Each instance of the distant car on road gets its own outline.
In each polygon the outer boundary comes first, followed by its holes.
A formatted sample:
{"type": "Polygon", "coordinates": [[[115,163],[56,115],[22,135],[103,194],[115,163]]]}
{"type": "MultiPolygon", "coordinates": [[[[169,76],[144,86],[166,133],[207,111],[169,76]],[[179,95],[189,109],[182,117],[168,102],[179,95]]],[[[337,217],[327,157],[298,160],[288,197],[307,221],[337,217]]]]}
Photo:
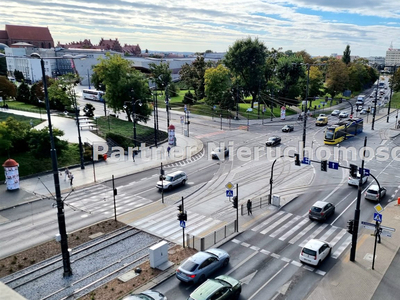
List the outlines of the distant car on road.
{"type": "Polygon", "coordinates": [[[365,193],[365,199],[377,201],[379,202],[386,194],[386,189],[385,187],[381,187],[380,190],[380,198],[379,195],[379,189],[378,185],[371,185],[367,190],[365,193]]]}
{"type": "Polygon", "coordinates": [[[152,290],[147,290],[140,293],[134,294],[133,293],[125,297],[121,299],[123,300],[167,300],[167,297],[162,294],[159,292],[152,290]]]}
{"type": "Polygon", "coordinates": [[[327,257],[330,256],[332,248],[329,243],[326,242],[321,240],[315,239],[310,239],[302,249],[299,256],[299,260],[302,262],[316,266],[319,266],[322,261],[327,257]]]}
{"type": "Polygon", "coordinates": [[[357,107],[356,105],[356,111],[362,111],[363,107],[362,105],[358,105],[357,107]]]}
{"type": "Polygon", "coordinates": [[[362,109],[360,112],[361,115],[364,115],[368,113],[366,109],[362,109]]]}
{"type": "Polygon", "coordinates": [[[209,279],[192,292],[187,300],[225,300],[238,299],[240,295],[241,291],[241,282],[232,277],[225,275],[221,275],[213,279],[209,279]]]}
{"type": "Polygon", "coordinates": [[[221,148],[223,147],[216,147],[211,153],[212,160],[213,159],[219,159],[223,156],[225,157],[229,156],[229,151],[227,147],[221,148]]]}
{"type": "Polygon", "coordinates": [[[331,116],[338,116],[340,114],[340,110],[334,110],[333,112],[332,110],[331,116]]]}
{"type": "Polygon", "coordinates": [[[341,112],[340,111],[339,118],[345,118],[349,117],[349,114],[346,112],[341,112]]]}
{"type": "Polygon", "coordinates": [[[271,137],[267,140],[266,144],[267,148],[269,146],[275,146],[280,144],[281,142],[281,138],[277,136],[273,136],[271,137]]]}
{"type": "Polygon", "coordinates": [[[201,251],[188,258],[184,263],[180,265],[176,271],[176,276],[180,281],[188,283],[201,283],[205,281],[213,272],[219,269],[228,265],[230,258],[229,254],[225,250],[216,248],[212,248],[205,251],[201,251]]]}
{"type": "Polygon", "coordinates": [[[318,201],[314,203],[314,205],[310,208],[309,213],[309,217],[310,219],[314,219],[320,221],[325,221],[330,215],[334,214],[335,210],[335,206],[332,203],[323,201],[318,201]]]}
{"type": "Polygon", "coordinates": [[[286,125],[282,128],[282,132],[290,132],[294,130],[294,126],[292,125],[286,125]]]}
{"type": "Polygon", "coordinates": [[[328,124],[328,117],[324,116],[319,116],[321,117],[318,117],[315,124],[317,125],[315,126],[324,126],[328,124]]]}
{"type": "MultiPolygon", "coordinates": [[[[348,185],[358,186],[360,178],[359,174],[357,177],[352,177],[350,174],[348,180],[348,185]]],[[[362,180],[362,184],[365,184],[368,180],[368,176],[363,176],[362,180]]]]}
{"type": "Polygon", "coordinates": [[[364,103],[365,102],[361,100],[357,100],[355,104],[358,105],[363,105],[364,103]]]}

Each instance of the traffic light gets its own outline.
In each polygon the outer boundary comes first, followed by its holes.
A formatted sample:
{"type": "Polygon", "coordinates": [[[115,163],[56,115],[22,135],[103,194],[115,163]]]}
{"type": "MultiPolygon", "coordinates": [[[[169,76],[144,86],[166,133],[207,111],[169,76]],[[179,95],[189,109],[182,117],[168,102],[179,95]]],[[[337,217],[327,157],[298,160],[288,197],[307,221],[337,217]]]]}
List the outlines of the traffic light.
{"type": "Polygon", "coordinates": [[[349,220],[347,223],[347,232],[350,232],[348,233],[353,234],[354,226],[354,220],[349,220]]]}
{"type": "Polygon", "coordinates": [[[162,181],[166,178],[165,177],[164,175],[160,175],[159,180],[162,181]]]}
{"type": "Polygon", "coordinates": [[[299,154],[294,154],[295,160],[295,164],[296,166],[300,166],[301,165],[300,161],[300,157],[299,154]]]}
{"type": "Polygon", "coordinates": [[[350,164],[350,175],[354,178],[358,177],[357,176],[358,170],[358,166],[353,164],[350,164]]]}
{"type": "Polygon", "coordinates": [[[321,171],[327,172],[327,160],[322,160],[321,163],[321,171]]]}
{"type": "Polygon", "coordinates": [[[183,221],[187,221],[187,213],[186,212],[181,214],[182,220],[183,221]]]}
{"type": "Polygon", "coordinates": [[[238,198],[239,197],[235,196],[233,198],[233,208],[236,208],[237,210],[238,206],[238,198]]]}
{"type": "Polygon", "coordinates": [[[176,207],[178,207],[178,210],[181,214],[182,212],[182,204],[180,204],[176,207]]]}

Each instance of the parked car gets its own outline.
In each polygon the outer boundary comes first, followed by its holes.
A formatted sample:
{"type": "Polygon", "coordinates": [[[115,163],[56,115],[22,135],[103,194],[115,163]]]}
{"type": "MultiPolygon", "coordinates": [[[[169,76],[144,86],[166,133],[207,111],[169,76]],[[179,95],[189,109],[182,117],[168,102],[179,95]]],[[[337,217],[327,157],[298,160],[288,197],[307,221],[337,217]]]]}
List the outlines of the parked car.
{"type": "Polygon", "coordinates": [[[266,146],[272,146],[279,145],[281,142],[281,138],[276,136],[273,136],[269,138],[266,143],[266,146]]]}
{"type": "Polygon", "coordinates": [[[355,104],[358,105],[362,105],[365,103],[361,100],[357,100],[355,104]]]}
{"type": "Polygon", "coordinates": [[[320,221],[325,221],[330,215],[334,214],[335,210],[335,206],[332,203],[323,201],[318,201],[313,204],[309,211],[309,217],[310,219],[314,219],[320,221]]]}
{"type": "Polygon", "coordinates": [[[360,112],[360,114],[364,115],[368,113],[366,109],[362,109],[360,112]]]}
{"type": "Polygon", "coordinates": [[[322,113],[321,115],[320,113],[318,117],[326,117],[326,114],[322,113]]]}
{"type": "Polygon", "coordinates": [[[164,189],[165,190],[170,190],[175,187],[180,185],[184,185],[186,182],[188,178],[185,172],[181,171],[177,171],[166,175],[164,179],[157,182],[156,187],[160,190],[164,189]]]}
{"type": "Polygon", "coordinates": [[[365,193],[365,199],[377,201],[379,202],[386,194],[386,189],[385,187],[381,187],[380,190],[380,198],[379,195],[379,189],[378,185],[371,185],[367,190],[365,193]]]}
{"type": "Polygon", "coordinates": [[[328,117],[322,116],[323,117],[318,117],[315,124],[317,125],[315,126],[324,126],[328,124],[328,117]]]}
{"type": "Polygon", "coordinates": [[[341,112],[340,111],[339,118],[345,118],[349,117],[349,114],[346,112],[341,112]]]}
{"type": "Polygon", "coordinates": [[[192,292],[187,300],[228,300],[235,299],[239,298],[241,291],[241,282],[232,277],[226,275],[222,275],[213,279],[209,279],[192,292]]]}
{"type": "Polygon", "coordinates": [[[290,132],[294,130],[294,126],[292,125],[286,125],[282,128],[282,132],[290,132]]]}
{"type": "Polygon", "coordinates": [[[167,297],[162,294],[162,293],[152,290],[147,290],[137,294],[131,294],[121,299],[124,300],[167,300],[167,297]]]}
{"type": "Polygon", "coordinates": [[[221,249],[212,248],[205,251],[201,251],[188,258],[184,263],[180,265],[176,272],[176,277],[180,280],[187,283],[201,283],[205,281],[213,272],[220,268],[227,266],[229,262],[230,257],[228,253],[221,249]]]}
{"type": "MultiPolygon", "coordinates": [[[[360,178],[359,174],[357,177],[352,177],[350,174],[348,180],[348,185],[351,185],[358,186],[360,178]]],[[[363,176],[362,180],[362,184],[365,184],[368,180],[368,176],[363,176]]]]}
{"type": "Polygon", "coordinates": [[[334,110],[333,112],[332,110],[331,116],[338,116],[340,114],[340,110],[334,110]]]}
{"type": "Polygon", "coordinates": [[[330,256],[332,248],[327,242],[321,240],[315,239],[310,239],[302,249],[299,256],[299,260],[302,262],[316,266],[319,266],[322,261],[327,257],[330,256]]]}
{"type": "Polygon", "coordinates": [[[211,153],[212,160],[213,159],[219,159],[223,156],[225,157],[229,156],[229,151],[227,147],[221,148],[223,147],[216,147],[211,153]]]}
{"type": "Polygon", "coordinates": [[[357,105],[356,107],[356,111],[358,111],[358,112],[363,110],[363,106],[361,105],[357,105]]]}

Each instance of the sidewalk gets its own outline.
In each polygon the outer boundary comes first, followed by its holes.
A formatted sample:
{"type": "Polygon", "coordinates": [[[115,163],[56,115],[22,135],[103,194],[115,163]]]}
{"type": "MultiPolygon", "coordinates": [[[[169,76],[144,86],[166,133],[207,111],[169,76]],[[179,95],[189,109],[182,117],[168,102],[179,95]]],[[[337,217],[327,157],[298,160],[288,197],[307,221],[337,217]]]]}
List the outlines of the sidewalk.
{"type": "MultiPolygon", "coordinates": [[[[161,144],[158,148],[148,149],[135,156],[135,161],[126,155],[122,157],[110,157],[105,161],[99,161],[92,164],[86,164],[84,170],[80,170],[80,165],[70,169],[74,177],[73,182],[74,187],[81,186],[85,186],[112,179],[112,174],[116,178],[136,173],[156,167],[160,167],[161,163],[164,165],[189,158],[203,150],[203,145],[201,141],[191,137],[187,137],[176,133],[176,137],[177,145],[171,149],[169,157],[167,153],[168,144],[161,144]]],[[[0,185],[0,210],[2,210],[29,202],[46,197],[50,195],[49,191],[55,196],[54,178],[52,172],[28,178],[24,178],[20,180],[20,189],[15,191],[7,191],[5,185],[0,185]]],[[[65,132],[64,139],[74,143],[78,143],[76,123],[74,119],[55,116],[52,116],[52,126],[61,129],[65,132]]],[[[101,143],[105,143],[105,141],[89,131],[81,131],[82,143],[86,139],[90,141],[95,145],[101,143]]],[[[59,167],[60,173],[59,175],[61,191],[70,190],[71,186],[69,181],[65,179],[64,169],[59,167]]],[[[40,118],[39,114],[8,110],[8,112],[27,116],[34,118],[40,118]]],[[[36,127],[42,128],[47,125],[47,120],[36,127]]]]}

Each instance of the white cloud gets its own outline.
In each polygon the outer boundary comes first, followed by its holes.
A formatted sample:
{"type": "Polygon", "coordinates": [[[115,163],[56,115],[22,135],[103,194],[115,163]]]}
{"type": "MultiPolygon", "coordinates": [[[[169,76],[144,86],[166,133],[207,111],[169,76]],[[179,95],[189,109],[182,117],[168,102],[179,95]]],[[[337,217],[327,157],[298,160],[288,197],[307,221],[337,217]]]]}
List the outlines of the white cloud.
{"type": "Polygon", "coordinates": [[[5,24],[19,25],[48,26],[54,39],[63,43],[89,39],[96,45],[101,38],[110,39],[118,38],[122,44],[139,44],[142,49],[173,51],[204,51],[208,49],[215,51],[225,51],[237,40],[248,36],[257,37],[264,42],[268,48],[280,48],[296,51],[304,49],[313,55],[326,55],[343,52],[347,44],[351,45],[352,54],[363,56],[384,56],[392,40],[395,47],[400,48],[398,33],[400,14],[400,2],[389,0],[374,1],[368,0],[263,0],[252,0],[244,1],[226,0],[218,2],[205,0],[180,2],[163,0],[123,1],[90,0],[82,2],[70,0],[56,1],[36,0],[21,0],[4,2],[0,14],[0,28],[3,29],[5,24]]]}

